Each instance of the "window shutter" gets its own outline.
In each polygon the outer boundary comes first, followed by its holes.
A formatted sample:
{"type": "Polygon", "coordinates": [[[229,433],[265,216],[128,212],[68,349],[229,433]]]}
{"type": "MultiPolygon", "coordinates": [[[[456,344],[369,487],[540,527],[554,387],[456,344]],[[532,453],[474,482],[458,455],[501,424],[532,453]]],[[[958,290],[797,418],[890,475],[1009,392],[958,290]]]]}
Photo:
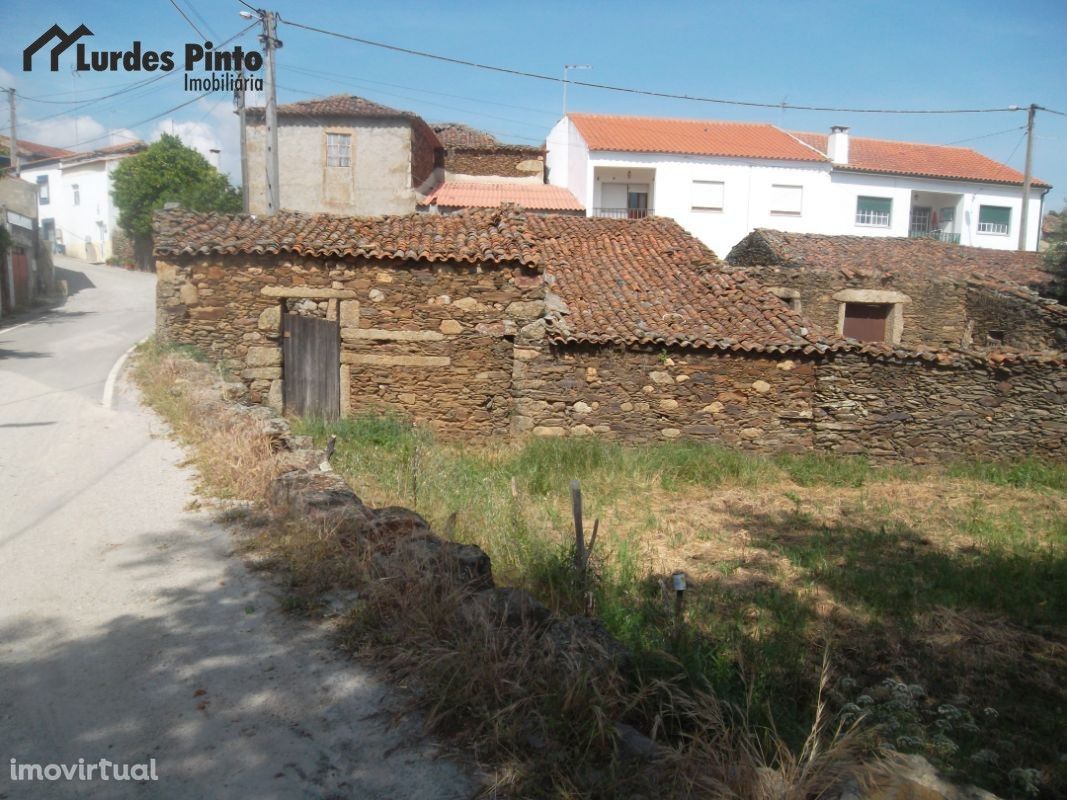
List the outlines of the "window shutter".
{"type": "Polygon", "coordinates": [[[802,195],[803,191],[801,186],[785,185],[771,185],[770,208],[771,213],[795,215],[800,215],[802,210],[802,195]]]}
{"type": "Polygon", "coordinates": [[[862,212],[889,214],[891,211],[892,200],[889,198],[866,197],[862,196],[858,198],[858,210],[862,212]]]}
{"type": "Polygon", "coordinates": [[[716,181],[693,181],[692,188],[692,208],[696,210],[722,210],[724,206],[724,183],[716,181]]]}
{"type": "Polygon", "coordinates": [[[979,222],[985,224],[1003,226],[1010,226],[1011,211],[1010,207],[1004,207],[986,206],[984,205],[980,207],[979,222]]]}

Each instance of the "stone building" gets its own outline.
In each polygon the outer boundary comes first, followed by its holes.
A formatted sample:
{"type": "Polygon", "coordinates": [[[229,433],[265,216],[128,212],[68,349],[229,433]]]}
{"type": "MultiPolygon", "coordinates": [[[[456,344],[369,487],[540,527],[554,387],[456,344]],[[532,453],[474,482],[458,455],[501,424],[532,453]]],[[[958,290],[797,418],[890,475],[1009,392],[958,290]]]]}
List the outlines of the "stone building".
{"type": "Polygon", "coordinates": [[[158,333],[166,340],[198,347],[227,365],[245,384],[248,400],[293,408],[311,380],[336,387],[340,398],[320,407],[327,416],[388,408],[456,439],[472,435],[601,436],[639,442],[688,438],[767,452],[817,449],[887,458],[937,459],[969,453],[1002,456],[1033,454],[1067,456],[1067,361],[1061,353],[985,353],[864,344],[821,332],[745,272],[730,273],[702,243],[665,217],[635,220],[528,214],[509,207],[442,215],[360,218],[288,214],[263,219],[169,211],[157,215],[158,333]],[[324,333],[316,345],[304,350],[298,341],[308,326],[324,333]]]}
{"type": "Polygon", "coordinates": [[[824,331],[865,341],[882,341],[907,347],[1014,348],[1024,350],[1062,350],[1067,344],[1067,308],[1040,294],[1052,286],[1053,276],[1042,268],[1042,257],[1036,253],[983,249],[918,238],[879,238],[790,233],[760,228],[735,245],[726,260],[733,266],[746,271],[824,331]]]}
{"type": "MultiPolygon", "coordinates": [[[[278,106],[279,187],[281,208],[304,212],[327,212],[364,215],[413,213],[420,192],[439,182],[438,174],[443,150],[434,132],[419,115],[390,108],[356,96],[339,95],[278,106]]],[[[247,152],[249,164],[265,164],[265,128],[263,108],[247,109],[247,152]]],[[[250,169],[247,176],[250,213],[266,212],[266,179],[263,169],[250,169]]]]}

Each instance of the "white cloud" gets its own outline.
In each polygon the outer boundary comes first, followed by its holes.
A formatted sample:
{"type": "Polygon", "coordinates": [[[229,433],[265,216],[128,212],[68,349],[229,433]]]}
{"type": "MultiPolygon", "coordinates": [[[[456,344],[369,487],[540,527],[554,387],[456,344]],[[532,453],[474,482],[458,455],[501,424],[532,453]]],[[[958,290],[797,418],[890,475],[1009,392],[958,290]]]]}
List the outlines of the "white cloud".
{"type": "Polygon", "coordinates": [[[229,98],[219,101],[202,100],[193,107],[201,113],[198,119],[181,121],[171,118],[159,121],[150,137],[151,142],[157,140],[165,133],[178,136],[184,144],[198,151],[213,165],[217,165],[222,173],[229,175],[232,184],[240,184],[240,150],[238,121],[229,98]],[[211,153],[212,149],[220,150],[219,154],[211,153]]]}
{"type": "Polygon", "coordinates": [[[59,117],[38,122],[31,120],[19,121],[19,138],[53,146],[76,150],[87,150],[138,139],[137,135],[130,129],[124,128],[110,130],[90,115],[83,115],[75,117],[59,117]]]}

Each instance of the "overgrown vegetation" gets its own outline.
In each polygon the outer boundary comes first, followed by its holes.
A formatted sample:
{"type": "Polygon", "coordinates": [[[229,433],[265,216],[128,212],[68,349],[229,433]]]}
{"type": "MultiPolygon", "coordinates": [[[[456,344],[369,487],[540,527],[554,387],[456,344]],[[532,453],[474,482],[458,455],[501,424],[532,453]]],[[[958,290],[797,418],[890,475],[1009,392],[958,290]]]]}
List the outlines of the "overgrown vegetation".
{"type": "MultiPolygon", "coordinates": [[[[497,583],[525,588],[560,614],[581,613],[586,606],[571,573],[572,528],[567,483],[581,479],[588,520],[601,520],[591,587],[596,615],[634,655],[633,676],[566,668],[545,656],[531,630],[471,625],[449,585],[367,580],[381,543],[347,544],[326,532],[292,524],[264,532],[257,545],[290,573],[293,610],[313,610],[322,591],[359,589],[359,611],[346,619],[346,645],[382,662],[399,681],[415,688],[433,726],[464,741],[496,769],[500,793],[522,796],[647,796],[649,773],[616,756],[615,722],[629,723],[667,745],[653,773],[657,797],[769,797],[767,765],[776,769],[791,798],[810,797],[872,756],[876,746],[921,754],[958,776],[1009,797],[1058,796],[1066,791],[1061,724],[1066,705],[1067,466],[1035,461],[1012,464],[962,463],[945,468],[881,467],[856,459],[815,456],[761,457],[693,443],[628,446],[593,439],[447,444],[395,417],[365,416],[328,425],[304,421],[301,430],[320,441],[338,436],[332,463],[370,506],[403,505],[419,510],[440,534],[479,545],[491,555],[497,583]],[[684,620],[676,620],[667,581],[674,570],[685,570],[690,586],[684,620]]],[[[136,368],[149,399],[194,446],[194,458],[211,493],[257,499],[278,463],[220,419],[207,419],[193,386],[210,368],[152,347],[136,368]],[[248,472],[249,458],[268,466],[248,472]]]]}
{"type": "Polygon", "coordinates": [[[830,706],[852,722],[859,707],[888,748],[922,753],[941,768],[1009,795],[1025,796],[1037,786],[1050,797],[1065,789],[1060,724],[1065,708],[1067,589],[1067,465],[1030,460],[1014,463],[962,462],[948,467],[874,466],[862,459],[817,455],[762,457],[695,443],[629,446],[592,439],[543,439],[517,444],[461,446],[436,442],[426,431],[386,416],[366,416],[329,425],[307,421],[303,429],[321,440],[331,433],[339,438],[334,463],[369,504],[409,504],[441,530],[448,525],[457,541],[478,543],[492,556],[496,573],[563,611],[580,612],[583,600],[568,593],[567,555],[571,534],[568,481],[580,478],[591,516],[601,518],[596,610],[613,634],[634,650],[644,676],[677,682],[688,694],[707,692],[746,712],[755,730],[774,730],[798,753],[813,721],[821,654],[828,647],[837,681],[830,687],[830,706]],[[683,635],[677,635],[665,579],[677,568],[689,574],[691,587],[683,635]],[[888,687],[903,685],[918,693],[906,709],[888,687]]]}

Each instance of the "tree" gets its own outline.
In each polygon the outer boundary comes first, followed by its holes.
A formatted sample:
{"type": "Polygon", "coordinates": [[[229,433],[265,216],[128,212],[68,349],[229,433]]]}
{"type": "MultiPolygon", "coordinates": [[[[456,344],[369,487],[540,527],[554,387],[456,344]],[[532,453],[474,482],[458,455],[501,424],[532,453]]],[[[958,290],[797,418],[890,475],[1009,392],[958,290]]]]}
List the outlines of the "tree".
{"type": "Polygon", "coordinates": [[[237,212],[242,208],[241,194],[199,152],[184,145],[177,136],[165,134],[139,155],[122,160],[113,173],[112,196],[119,211],[118,224],[133,240],[135,256],[140,268],[150,268],[151,256],[152,214],[168,203],[179,203],[183,208],[200,211],[237,212]]]}
{"type": "Polygon", "coordinates": [[[1059,213],[1049,212],[1053,227],[1046,237],[1049,246],[1044,255],[1046,268],[1055,275],[1053,290],[1061,303],[1067,303],[1067,208],[1059,213]]]}

